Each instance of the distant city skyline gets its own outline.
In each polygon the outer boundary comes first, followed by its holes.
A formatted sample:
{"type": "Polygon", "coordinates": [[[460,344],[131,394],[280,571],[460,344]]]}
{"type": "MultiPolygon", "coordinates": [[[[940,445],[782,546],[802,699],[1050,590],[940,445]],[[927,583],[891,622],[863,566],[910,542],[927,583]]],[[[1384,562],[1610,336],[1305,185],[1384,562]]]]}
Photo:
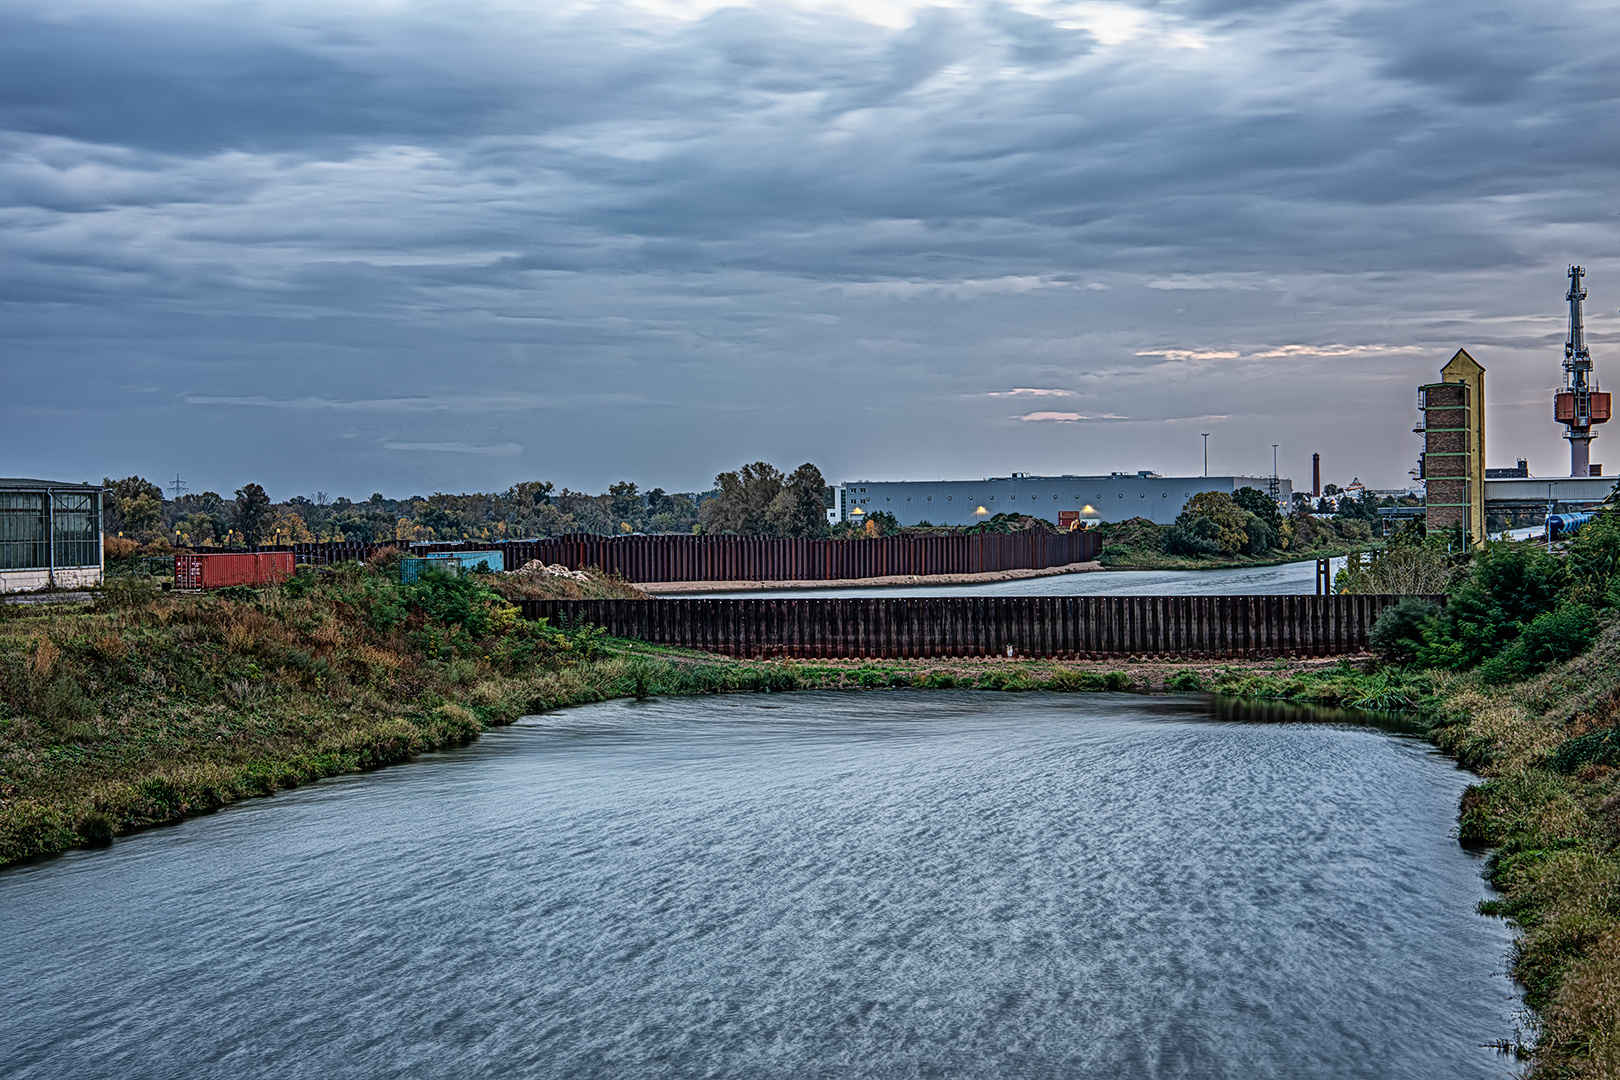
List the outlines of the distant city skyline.
{"type": "MultiPolygon", "coordinates": [[[[1488,465],[1567,473],[1569,452],[1551,415],[1565,329],[1566,265],[1586,265],[1588,335],[1599,380],[1620,378],[1619,28],[1606,9],[1518,4],[1456,11],[1413,3],[1141,2],[777,3],[209,4],[0,2],[0,335],[6,354],[0,473],[66,480],[183,475],[193,493],[261,482],[277,500],[318,489],[352,498],[500,489],[530,479],[599,493],[615,480],[690,492],[746,462],[816,463],[829,479],[936,480],[1028,473],[1201,472],[1224,474],[1279,474],[1308,489],[1312,452],[1321,452],[1324,482],[1404,487],[1417,456],[1415,392],[1462,346],[1486,367],[1488,465]]],[[[1620,472],[1603,431],[1592,459],[1620,472]]]]}

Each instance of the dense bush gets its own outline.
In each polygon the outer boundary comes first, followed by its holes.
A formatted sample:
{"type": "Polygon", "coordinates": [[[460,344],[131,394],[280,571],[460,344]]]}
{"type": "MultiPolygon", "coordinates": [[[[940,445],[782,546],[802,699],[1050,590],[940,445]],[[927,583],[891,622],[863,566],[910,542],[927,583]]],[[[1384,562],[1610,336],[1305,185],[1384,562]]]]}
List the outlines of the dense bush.
{"type": "Polygon", "coordinates": [[[1585,604],[1570,604],[1538,616],[1523,629],[1518,638],[1507,648],[1484,662],[1480,671],[1487,682],[1504,683],[1518,681],[1578,655],[1591,645],[1599,630],[1594,610],[1585,604]]]}
{"type": "Polygon", "coordinates": [[[1409,663],[1416,659],[1424,638],[1424,627],[1440,615],[1440,607],[1432,601],[1416,597],[1408,597],[1381,611],[1369,633],[1369,644],[1372,650],[1387,662],[1409,663]]]}
{"type": "Polygon", "coordinates": [[[1428,666],[1464,669],[1475,667],[1510,647],[1528,624],[1557,607],[1569,578],[1564,562],[1532,544],[1492,544],[1476,558],[1466,578],[1449,599],[1444,616],[1430,625],[1417,657],[1428,666]]]}
{"type": "Polygon", "coordinates": [[[1341,518],[1336,520],[1336,526],[1341,536],[1348,540],[1359,542],[1371,541],[1373,534],[1372,527],[1368,522],[1355,518],[1341,518]]]}
{"type": "Polygon", "coordinates": [[[1567,562],[1570,580],[1570,593],[1573,600],[1599,607],[1620,607],[1620,516],[1611,513],[1601,515],[1580,529],[1567,549],[1567,562]]]}
{"type": "Polygon", "coordinates": [[[1218,538],[1219,528],[1207,518],[1198,518],[1184,524],[1179,521],[1164,528],[1159,536],[1162,549],[1168,554],[1192,557],[1210,556],[1221,554],[1223,549],[1218,538]]]}
{"type": "Polygon", "coordinates": [[[1214,543],[1220,553],[1229,555],[1240,551],[1250,540],[1244,525],[1251,515],[1236,502],[1233,497],[1224,493],[1207,491],[1193,494],[1176,520],[1175,525],[1190,531],[1202,539],[1214,543]]]}
{"type": "Polygon", "coordinates": [[[1548,765],[1556,772],[1567,774],[1575,773],[1592,764],[1620,765],[1620,729],[1610,728],[1601,728],[1564,741],[1550,755],[1548,765]]]}

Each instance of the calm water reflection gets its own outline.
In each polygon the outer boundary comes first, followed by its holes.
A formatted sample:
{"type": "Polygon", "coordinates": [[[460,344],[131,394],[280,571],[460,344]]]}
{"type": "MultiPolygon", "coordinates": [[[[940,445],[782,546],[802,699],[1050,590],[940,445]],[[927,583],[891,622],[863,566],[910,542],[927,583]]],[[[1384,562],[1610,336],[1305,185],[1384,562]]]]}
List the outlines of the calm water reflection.
{"type": "MultiPolygon", "coordinates": [[[[995,596],[1106,595],[1314,594],[1315,590],[1315,560],[1266,567],[1189,571],[1100,571],[970,585],[946,585],[831,588],[827,589],[755,590],[702,593],[707,597],[780,597],[935,596],[978,595],[995,596]]],[[[1333,570],[1343,568],[1344,558],[1333,560],[1333,570]]]]}
{"type": "Polygon", "coordinates": [[[1366,726],[1267,722],[1192,698],[883,692],[611,703],[529,720],[466,749],[372,775],[333,781],[1,875],[0,1059],[7,1077],[714,1077],[1417,1078],[1508,1077],[1512,1067],[1480,1045],[1511,1033],[1516,998],[1502,971],[1510,938],[1501,923],[1475,915],[1480,867],[1449,837],[1463,775],[1417,740],[1366,726]]]}

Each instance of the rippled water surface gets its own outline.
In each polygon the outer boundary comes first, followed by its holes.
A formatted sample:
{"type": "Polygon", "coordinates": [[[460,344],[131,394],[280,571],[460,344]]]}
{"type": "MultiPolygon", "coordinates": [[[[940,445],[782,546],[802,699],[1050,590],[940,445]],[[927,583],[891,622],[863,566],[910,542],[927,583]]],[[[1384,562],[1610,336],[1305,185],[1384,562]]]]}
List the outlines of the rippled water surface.
{"type": "Polygon", "coordinates": [[[1512,1067],[1481,1045],[1512,1033],[1516,997],[1502,972],[1509,940],[1503,925],[1475,914],[1480,868],[1449,836],[1463,775],[1417,740],[1370,728],[1221,719],[1201,699],[949,692],[761,696],[611,703],[529,720],[463,750],[234,807],[207,818],[0,874],[0,1072],[9,1077],[1181,1077],[1396,1078],[1509,1077],[1512,1067]]]}

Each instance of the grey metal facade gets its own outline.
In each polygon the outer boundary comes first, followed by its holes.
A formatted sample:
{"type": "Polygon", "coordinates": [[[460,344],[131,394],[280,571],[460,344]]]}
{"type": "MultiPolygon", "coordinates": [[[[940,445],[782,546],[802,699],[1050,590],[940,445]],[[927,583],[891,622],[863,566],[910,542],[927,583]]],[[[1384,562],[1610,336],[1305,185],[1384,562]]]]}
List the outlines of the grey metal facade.
{"type": "MultiPolygon", "coordinates": [[[[846,481],[840,503],[846,520],[877,512],[892,513],[901,525],[929,524],[959,526],[971,525],[1003,513],[1021,513],[1057,523],[1061,511],[1078,512],[1082,523],[1115,522],[1141,516],[1161,525],[1173,522],[1192,495],[1210,490],[1230,494],[1245,486],[1268,491],[1271,477],[1165,477],[1150,473],[1118,474],[1103,476],[1039,476],[1019,475],[971,481],[846,481]]],[[[1279,498],[1285,506],[1292,498],[1291,480],[1279,479],[1279,498]]]]}

